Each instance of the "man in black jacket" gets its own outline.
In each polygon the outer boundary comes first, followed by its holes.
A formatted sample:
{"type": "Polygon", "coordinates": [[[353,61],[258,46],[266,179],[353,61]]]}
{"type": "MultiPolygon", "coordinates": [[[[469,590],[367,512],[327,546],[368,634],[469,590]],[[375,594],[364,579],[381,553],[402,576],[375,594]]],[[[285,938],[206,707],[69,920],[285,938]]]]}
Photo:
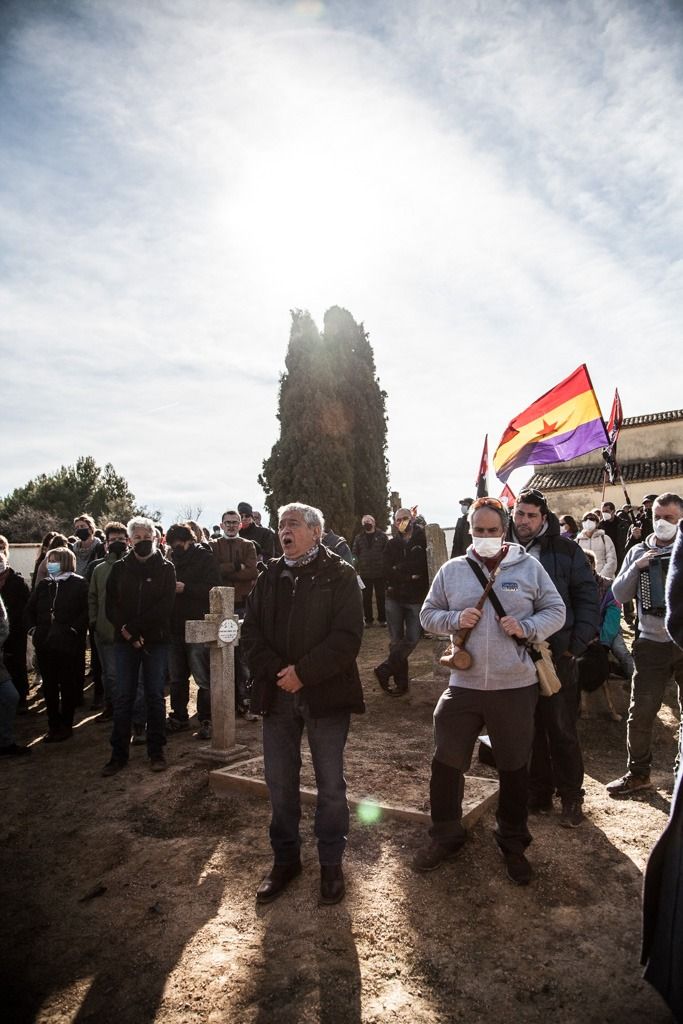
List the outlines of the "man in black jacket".
{"type": "Polygon", "coordinates": [[[171,711],[166,722],[167,731],[172,733],[189,729],[188,705],[190,691],[189,678],[192,674],[197,686],[197,715],[199,722],[198,739],[209,739],[211,735],[210,662],[210,648],[203,644],[187,643],[185,639],[185,623],[189,620],[202,620],[209,609],[209,594],[212,588],[222,585],[220,570],[213,553],[198,543],[189,527],[182,524],[173,524],[166,533],[166,541],[170,549],[176,572],[176,593],[171,622],[171,640],[169,652],[169,680],[171,711]]]}
{"type": "Polygon", "coordinates": [[[468,497],[460,500],[460,510],[461,514],[457,521],[455,526],[451,553],[451,558],[464,556],[472,542],[468,515],[470,507],[475,499],[468,497]]]}
{"type": "Polygon", "coordinates": [[[388,658],[374,669],[378,681],[386,693],[397,696],[407,693],[409,686],[409,656],[417,645],[421,635],[421,629],[419,617],[421,606],[429,588],[426,552],[426,539],[424,531],[413,522],[410,510],[402,508],[395,511],[393,535],[384,549],[384,570],[387,586],[385,606],[390,639],[388,658]]]}
{"type": "Polygon", "coordinates": [[[270,558],[277,557],[280,553],[276,534],[269,528],[257,525],[254,520],[252,506],[247,502],[239,502],[237,508],[241,521],[239,535],[244,539],[252,541],[255,545],[259,556],[265,561],[270,558]]]}
{"type": "Polygon", "coordinates": [[[363,694],[356,662],[363,631],[362,601],[354,569],[319,543],[324,525],[320,510],[297,502],[279,509],[279,537],[285,555],[265,567],[248,599],[241,640],[253,675],[252,709],[263,714],[263,745],[265,774],[272,805],[270,837],[275,864],[257,889],[257,901],[264,904],[276,898],[301,871],[299,826],[300,814],[299,786],[301,737],[305,725],[318,788],[315,827],[321,871],[321,903],[336,903],[344,897],[344,880],[341,865],[350,823],[343,770],[343,755],[352,712],[364,712],[363,694]]]}
{"type": "Polygon", "coordinates": [[[175,599],[176,577],[174,566],[158,550],[158,537],[154,523],[146,517],[136,517],[127,524],[132,550],[113,565],[107,580],[105,606],[107,619],[113,624],[117,682],[111,743],[112,757],[102,770],[103,775],[112,776],[128,764],[133,706],[141,667],[147,707],[147,749],[153,771],[166,769],[163,748],[166,744],[164,689],[167,671],[171,616],[175,599]]]}
{"type": "Polygon", "coordinates": [[[363,596],[364,617],[366,626],[373,626],[373,589],[375,594],[378,623],[382,626],[386,625],[384,561],[384,553],[388,540],[387,534],[377,529],[374,517],[366,513],[361,520],[362,530],[353,540],[352,553],[356,569],[364,585],[363,596]]]}
{"type": "Polygon", "coordinates": [[[560,824],[566,827],[577,827],[583,819],[583,760],[577,729],[579,701],[577,660],[599,632],[600,616],[597,586],[591,569],[583,551],[575,542],[561,537],[558,518],[549,510],[544,494],[534,489],[524,489],[517,498],[509,538],[523,545],[530,554],[538,559],[549,575],[567,607],[565,625],[549,639],[553,660],[563,688],[556,695],[539,698],[536,713],[536,723],[529,782],[529,809],[541,813],[550,813],[555,790],[560,797],[562,805],[560,824]]]}

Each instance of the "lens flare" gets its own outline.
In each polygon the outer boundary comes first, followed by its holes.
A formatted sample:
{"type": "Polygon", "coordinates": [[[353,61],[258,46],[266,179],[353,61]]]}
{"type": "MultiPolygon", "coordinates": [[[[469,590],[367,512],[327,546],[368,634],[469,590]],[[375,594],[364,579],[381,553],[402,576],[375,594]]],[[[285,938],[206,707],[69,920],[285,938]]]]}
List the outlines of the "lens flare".
{"type": "Polygon", "coordinates": [[[357,817],[362,824],[375,824],[382,818],[382,810],[379,804],[372,801],[364,801],[357,806],[357,817]]]}

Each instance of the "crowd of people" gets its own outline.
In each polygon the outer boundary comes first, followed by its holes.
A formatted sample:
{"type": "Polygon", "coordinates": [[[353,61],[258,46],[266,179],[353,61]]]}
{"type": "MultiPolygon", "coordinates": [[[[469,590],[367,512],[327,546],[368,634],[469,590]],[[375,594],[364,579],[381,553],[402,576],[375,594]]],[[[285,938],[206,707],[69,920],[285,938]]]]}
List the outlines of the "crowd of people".
{"type": "Polygon", "coordinates": [[[462,499],[450,559],[429,579],[424,521],[408,508],[396,509],[389,532],[382,531],[368,512],[351,544],[327,528],[320,510],[296,501],[280,510],[277,533],[264,525],[246,501],[227,511],[211,533],[192,521],[172,524],[166,531],[146,517],[106,523],[101,531],[88,513],[77,516],[71,536],[51,532],[43,539],[30,584],[11,568],[8,542],[0,537],[0,755],[21,756],[28,751],[13,739],[13,718],[28,709],[27,635],[31,637],[47,718],[46,744],[71,740],[76,709],[83,704],[88,636],[93,687],[92,709],[111,724],[111,753],[101,773],[110,777],[126,767],[133,745],[145,743],[151,770],[164,770],[167,735],[190,728],[190,678],[196,683],[197,738],[212,737],[208,646],[185,641],[185,624],[205,616],[212,587],[233,587],[236,611],[243,622],[242,641],[235,650],[236,710],[250,720],[262,718],[266,780],[271,794],[274,867],[258,889],[259,902],[273,900],[299,872],[299,745],[306,729],[318,785],[316,820],[323,902],[336,902],[345,893],[341,863],[349,827],[342,759],[352,713],[365,710],[356,661],[364,628],[387,628],[387,656],[373,671],[384,694],[399,698],[410,690],[409,659],[422,635],[451,636],[455,652],[448,684],[434,712],[435,743],[430,786],[432,824],[428,841],[413,859],[416,871],[431,871],[458,854],[466,838],[462,823],[463,780],[479,733],[487,730],[501,783],[495,834],[510,880],[527,885],[534,873],[524,851],[531,841],[529,814],[552,814],[558,799],[560,826],[577,829],[584,819],[583,757],[577,728],[582,680],[601,683],[617,668],[630,687],[625,775],[607,785],[609,796],[621,799],[651,787],[652,729],[668,683],[683,684],[683,653],[666,628],[665,580],[683,520],[683,498],[676,494],[646,495],[638,509],[606,502],[585,512],[579,526],[570,515],[553,513],[542,491],[523,489],[510,510],[496,498],[462,499]],[[556,692],[539,691],[539,658],[551,666],[556,692]],[[635,623],[636,638],[629,652],[622,622],[635,623]]]}

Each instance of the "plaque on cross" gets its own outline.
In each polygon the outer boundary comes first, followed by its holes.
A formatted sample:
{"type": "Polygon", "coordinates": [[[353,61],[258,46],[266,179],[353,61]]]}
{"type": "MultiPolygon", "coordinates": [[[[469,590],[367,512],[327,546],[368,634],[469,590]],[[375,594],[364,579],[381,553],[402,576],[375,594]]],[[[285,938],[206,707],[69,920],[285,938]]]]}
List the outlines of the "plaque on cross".
{"type": "Polygon", "coordinates": [[[210,592],[210,609],[203,620],[190,620],[185,623],[185,642],[190,643],[202,643],[210,646],[210,686],[212,725],[211,747],[203,748],[203,753],[212,759],[228,762],[243,756],[246,750],[244,746],[236,744],[234,656],[239,637],[239,621],[234,612],[234,589],[229,587],[215,587],[210,592]]]}

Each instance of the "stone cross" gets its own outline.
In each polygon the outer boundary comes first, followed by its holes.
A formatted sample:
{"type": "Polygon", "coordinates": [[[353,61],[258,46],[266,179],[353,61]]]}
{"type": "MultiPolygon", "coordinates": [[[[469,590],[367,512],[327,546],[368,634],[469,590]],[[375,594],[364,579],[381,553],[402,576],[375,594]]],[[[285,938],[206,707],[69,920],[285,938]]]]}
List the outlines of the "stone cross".
{"type": "Polygon", "coordinates": [[[190,643],[203,643],[210,646],[210,663],[212,730],[211,747],[203,748],[202,753],[211,759],[227,762],[242,757],[246,750],[244,746],[236,744],[234,658],[239,636],[239,621],[234,612],[234,591],[232,587],[214,587],[210,592],[210,610],[203,620],[187,621],[185,625],[185,642],[190,643]]]}
{"type": "MultiPolygon", "coordinates": [[[[444,532],[438,524],[427,524],[426,529],[428,574],[430,586],[440,568],[449,558],[444,532]]],[[[450,676],[450,671],[440,664],[439,660],[447,644],[449,638],[445,636],[435,636],[433,650],[433,677],[441,689],[444,685],[444,681],[450,676]]]]}

